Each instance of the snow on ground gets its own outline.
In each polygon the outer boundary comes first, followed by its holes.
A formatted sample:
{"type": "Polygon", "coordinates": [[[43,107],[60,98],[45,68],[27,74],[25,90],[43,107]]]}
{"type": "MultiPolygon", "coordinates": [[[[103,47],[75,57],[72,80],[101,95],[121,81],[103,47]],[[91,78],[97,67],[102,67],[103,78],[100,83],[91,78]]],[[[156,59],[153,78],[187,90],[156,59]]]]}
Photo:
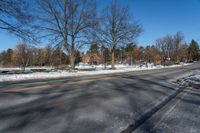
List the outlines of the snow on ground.
{"type": "Polygon", "coordinates": [[[185,75],[178,79],[177,78],[177,82],[180,86],[190,88],[200,89],[200,70],[198,70],[188,73],[185,75]]]}
{"type": "MultiPolygon", "coordinates": [[[[53,67],[27,67],[26,70],[37,69],[44,69],[49,70],[53,69],[53,67]]],[[[15,68],[0,68],[0,71],[6,71],[17,70],[21,70],[21,68],[17,67],[13,67],[15,68]]]]}
{"type": "MultiPolygon", "coordinates": [[[[37,72],[25,74],[0,74],[0,82],[11,81],[27,80],[34,79],[44,79],[59,78],[66,77],[79,76],[92,75],[96,75],[112,73],[117,73],[135,71],[149,70],[156,69],[169,68],[173,67],[177,67],[185,65],[189,65],[190,64],[186,64],[167,66],[160,66],[162,65],[155,66],[152,64],[148,64],[146,68],[146,66],[140,66],[142,67],[135,65],[136,66],[122,65],[116,65],[116,70],[112,70],[110,69],[111,67],[110,65],[106,67],[106,71],[104,68],[104,65],[100,65],[92,66],[82,64],[76,67],[80,71],[72,72],[61,70],[56,71],[52,72],[37,72]],[[86,69],[90,69],[93,71],[85,71],[83,70],[88,70],[86,69]]],[[[19,70],[19,68],[0,68],[0,70],[17,70],[15,69],[19,70]]],[[[29,70],[33,68],[28,68],[29,70]]]]}

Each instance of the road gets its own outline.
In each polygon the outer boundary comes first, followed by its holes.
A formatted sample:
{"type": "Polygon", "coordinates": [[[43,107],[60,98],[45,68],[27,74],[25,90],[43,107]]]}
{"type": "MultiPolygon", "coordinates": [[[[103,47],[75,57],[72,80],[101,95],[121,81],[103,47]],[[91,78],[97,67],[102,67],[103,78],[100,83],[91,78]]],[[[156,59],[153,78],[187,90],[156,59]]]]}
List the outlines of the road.
{"type": "Polygon", "coordinates": [[[104,75],[83,77],[67,79],[41,80],[33,81],[25,81],[13,83],[0,83],[0,132],[3,133],[121,133],[148,133],[150,132],[157,133],[163,132],[166,133],[200,133],[200,90],[180,88],[174,83],[175,79],[186,73],[200,68],[200,63],[195,63],[195,64],[183,67],[155,70],[104,75]]]}

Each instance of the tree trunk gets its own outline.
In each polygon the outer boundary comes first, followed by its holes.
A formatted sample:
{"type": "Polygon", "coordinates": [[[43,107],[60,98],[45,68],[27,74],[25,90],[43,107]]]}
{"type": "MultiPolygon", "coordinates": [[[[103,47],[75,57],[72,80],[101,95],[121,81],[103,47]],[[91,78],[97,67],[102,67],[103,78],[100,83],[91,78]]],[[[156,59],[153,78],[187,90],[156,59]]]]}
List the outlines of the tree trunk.
{"type": "Polygon", "coordinates": [[[133,66],[133,58],[131,54],[131,66],[133,66]]]}
{"type": "Polygon", "coordinates": [[[70,65],[72,70],[76,69],[75,68],[75,58],[74,54],[71,54],[70,57],[70,65]]]}
{"type": "Polygon", "coordinates": [[[26,68],[24,64],[22,67],[23,74],[25,72],[25,68],[26,68]]]}
{"type": "Polygon", "coordinates": [[[176,63],[179,63],[179,56],[176,56],[176,63]]]}
{"type": "Polygon", "coordinates": [[[104,69],[106,69],[107,62],[106,57],[107,56],[103,55],[103,59],[104,69]]]}
{"type": "Polygon", "coordinates": [[[112,53],[111,57],[111,61],[112,69],[115,69],[115,52],[114,51],[116,50],[112,50],[112,51],[111,55],[112,53]]]}

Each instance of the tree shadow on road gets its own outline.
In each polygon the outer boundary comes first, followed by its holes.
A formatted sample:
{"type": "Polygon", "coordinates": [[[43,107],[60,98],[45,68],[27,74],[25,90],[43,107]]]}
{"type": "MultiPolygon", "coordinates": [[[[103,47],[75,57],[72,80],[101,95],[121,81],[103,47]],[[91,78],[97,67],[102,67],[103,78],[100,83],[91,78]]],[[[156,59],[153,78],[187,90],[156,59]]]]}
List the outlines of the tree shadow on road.
{"type": "MultiPolygon", "coordinates": [[[[12,121],[0,129],[0,132],[8,132],[10,131],[17,132],[28,131],[25,129],[29,129],[35,128],[35,132],[39,131],[48,132],[65,132],[72,133],[96,131],[100,133],[103,132],[117,131],[119,132],[123,129],[119,129],[120,126],[128,126],[125,124],[131,124],[127,129],[131,131],[137,128],[145,121],[158,111],[179,94],[182,90],[174,88],[175,86],[162,82],[166,77],[157,77],[157,79],[153,76],[147,79],[143,76],[133,77],[135,76],[124,76],[124,77],[117,79],[91,81],[87,83],[74,85],[57,85],[52,88],[46,90],[30,92],[32,91],[22,92],[9,92],[0,95],[13,95],[14,100],[16,94],[23,98],[26,97],[38,96],[38,98],[30,102],[26,102],[2,109],[0,109],[0,122],[7,121],[12,121]],[[129,114],[133,112],[133,116],[129,114]],[[152,106],[156,104],[156,107],[152,106]]],[[[151,128],[150,124],[147,128],[151,128]]]]}

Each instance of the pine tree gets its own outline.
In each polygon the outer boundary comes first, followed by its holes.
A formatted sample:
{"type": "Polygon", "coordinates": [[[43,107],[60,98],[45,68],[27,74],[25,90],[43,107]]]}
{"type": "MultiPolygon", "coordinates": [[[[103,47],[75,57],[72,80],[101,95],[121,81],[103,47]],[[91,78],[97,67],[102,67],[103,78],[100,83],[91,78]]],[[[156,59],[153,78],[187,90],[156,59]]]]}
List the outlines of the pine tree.
{"type": "Polygon", "coordinates": [[[91,45],[89,51],[89,53],[94,53],[99,54],[99,48],[97,44],[95,43],[91,45]]]}
{"type": "Polygon", "coordinates": [[[188,49],[189,61],[193,61],[198,60],[199,56],[199,47],[198,43],[194,40],[192,40],[188,49]]]}
{"type": "Polygon", "coordinates": [[[110,52],[108,48],[105,48],[103,52],[103,56],[104,60],[103,58],[105,66],[107,65],[107,64],[110,60],[110,52]]]}

